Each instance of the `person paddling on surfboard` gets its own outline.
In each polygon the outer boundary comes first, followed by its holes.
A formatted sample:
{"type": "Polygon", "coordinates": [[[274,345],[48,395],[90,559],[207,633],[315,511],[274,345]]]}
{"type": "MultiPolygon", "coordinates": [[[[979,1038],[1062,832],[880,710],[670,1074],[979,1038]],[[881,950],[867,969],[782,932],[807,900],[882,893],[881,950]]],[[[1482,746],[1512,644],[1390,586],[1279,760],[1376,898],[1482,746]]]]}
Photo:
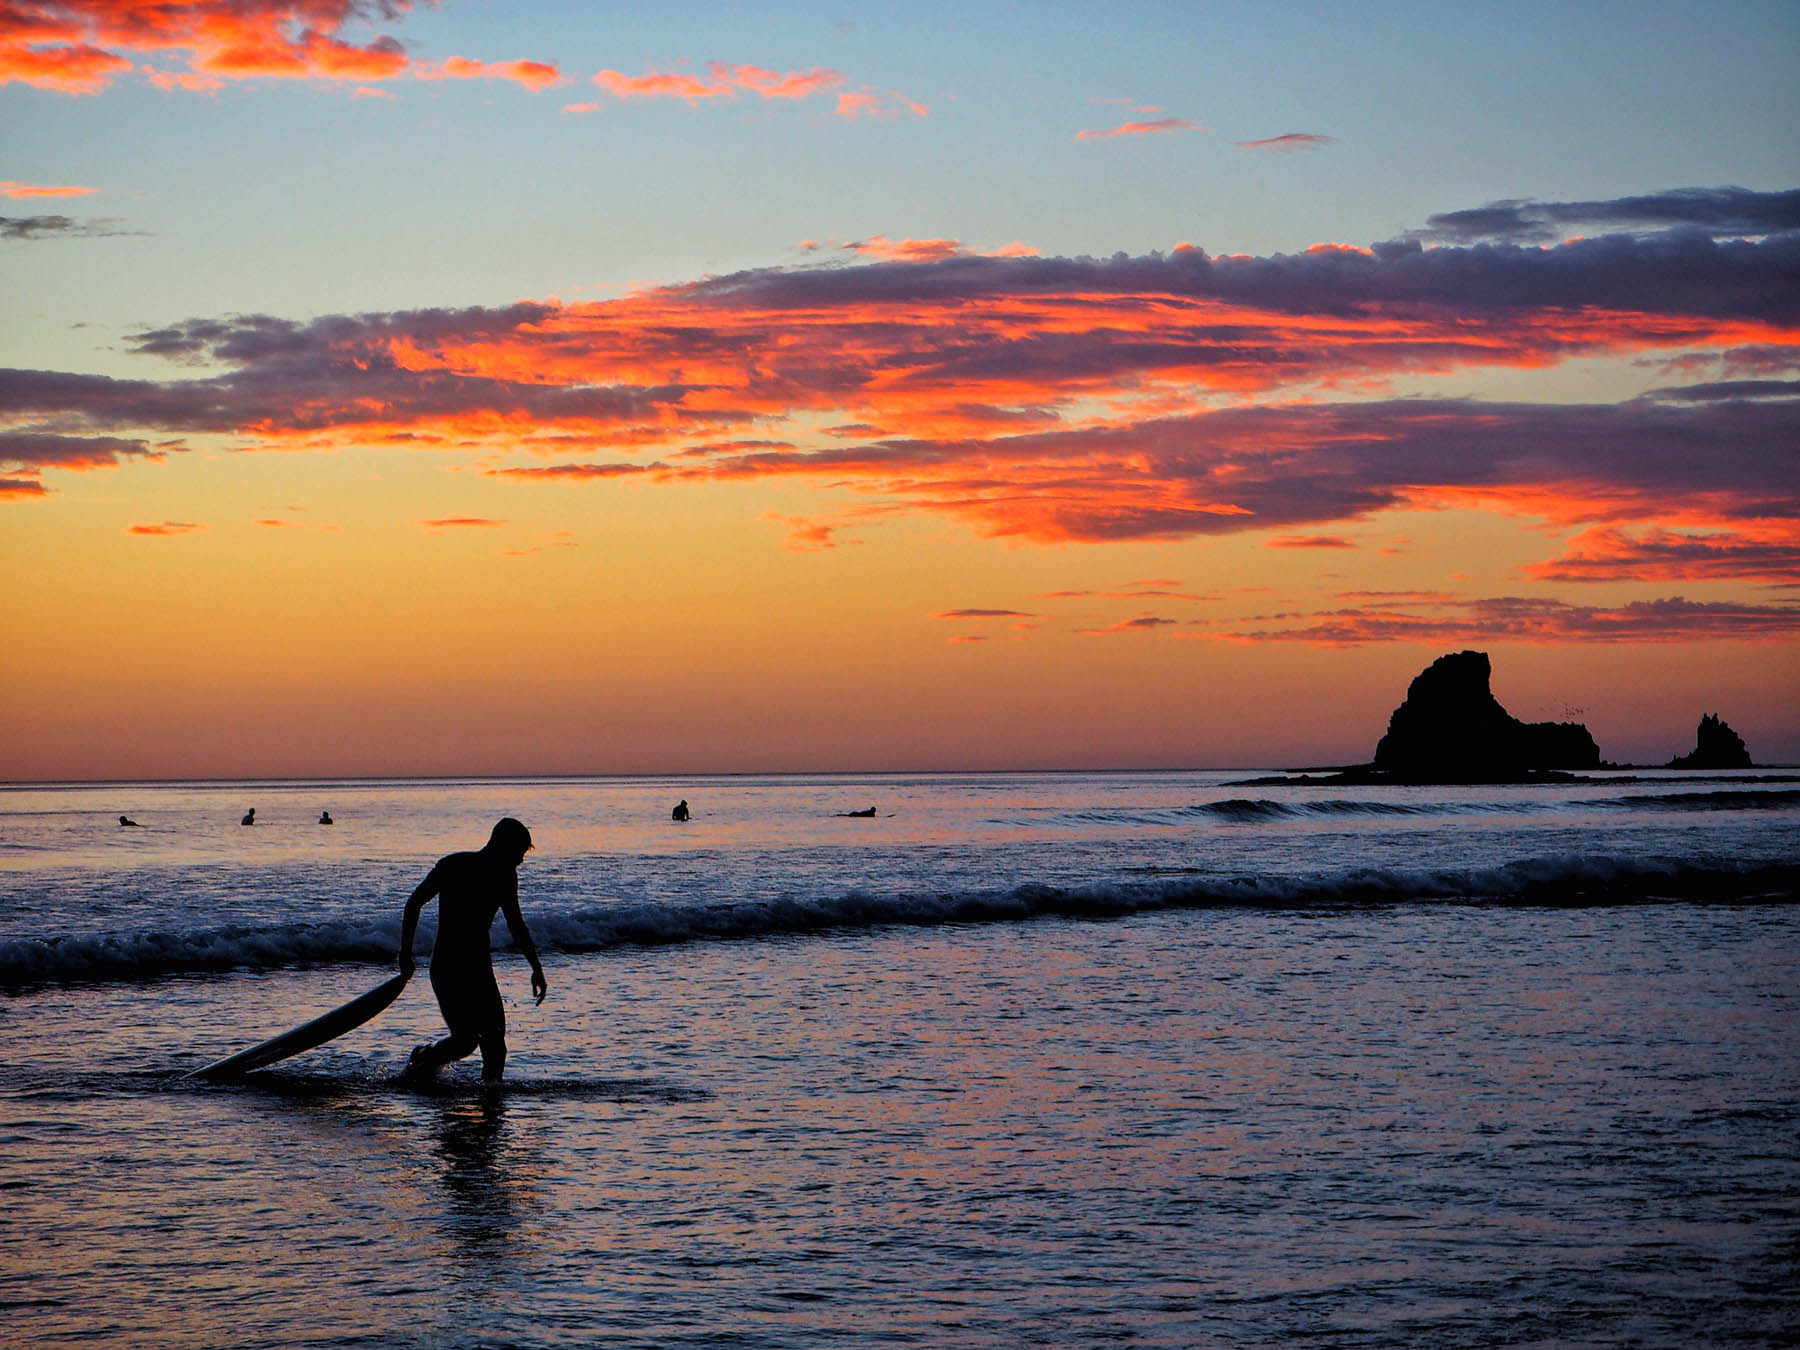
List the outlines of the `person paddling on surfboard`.
{"type": "Polygon", "coordinates": [[[489,931],[496,913],[503,913],[514,940],[530,964],[532,992],[541,1005],[548,987],[536,947],[519,908],[517,869],[533,843],[527,827],[511,817],[498,821],[487,844],[478,852],[461,852],[442,857],[405,903],[398,961],[400,972],[410,976],[415,967],[412,948],[421,910],[434,895],[439,898],[439,923],[430,966],[431,983],[450,1036],[413,1049],[406,1073],[428,1077],[443,1065],[481,1049],[484,1080],[500,1081],[507,1055],[504,1011],[492,968],[489,931]]]}

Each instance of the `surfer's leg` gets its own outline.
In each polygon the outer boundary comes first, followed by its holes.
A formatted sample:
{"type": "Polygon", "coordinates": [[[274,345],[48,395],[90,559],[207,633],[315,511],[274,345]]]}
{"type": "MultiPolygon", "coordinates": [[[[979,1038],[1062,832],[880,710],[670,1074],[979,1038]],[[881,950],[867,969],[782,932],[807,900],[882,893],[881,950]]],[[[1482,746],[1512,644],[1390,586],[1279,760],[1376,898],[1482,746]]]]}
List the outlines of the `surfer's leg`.
{"type": "Polygon", "coordinates": [[[478,1040],[474,1034],[466,1032],[456,1032],[442,1040],[417,1046],[412,1052],[407,1067],[408,1074],[430,1075],[444,1065],[467,1056],[475,1050],[478,1040]]]}
{"type": "Polygon", "coordinates": [[[436,960],[435,954],[429,977],[442,1015],[450,1034],[441,1040],[416,1047],[409,1060],[408,1073],[428,1076],[446,1064],[466,1057],[477,1048],[484,1021],[479,1003],[471,1007],[469,977],[456,970],[454,962],[436,960]]]}
{"type": "Polygon", "coordinates": [[[483,1080],[497,1082],[502,1079],[507,1056],[507,1048],[504,1035],[504,1027],[502,1026],[483,1035],[480,1039],[483,1067],[483,1080]]]}

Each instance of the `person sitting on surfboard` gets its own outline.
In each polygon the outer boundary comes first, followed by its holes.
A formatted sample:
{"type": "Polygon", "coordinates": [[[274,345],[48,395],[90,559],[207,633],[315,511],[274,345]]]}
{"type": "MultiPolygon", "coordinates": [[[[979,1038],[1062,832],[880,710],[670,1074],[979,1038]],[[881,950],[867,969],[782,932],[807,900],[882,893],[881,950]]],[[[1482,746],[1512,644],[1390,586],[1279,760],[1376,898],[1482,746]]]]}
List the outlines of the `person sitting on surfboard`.
{"type": "Polygon", "coordinates": [[[681,799],[671,812],[671,820],[678,822],[684,822],[690,820],[690,811],[686,799],[681,799]]]}
{"type": "Polygon", "coordinates": [[[434,894],[439,898],[439,923],[430,966],[430,980],[450,1036],[412,1050],[407,1073],[429,1076],[443,1065],[481,1049],[484,1080],[500,1081],[506,1058],[504,1010],[492,967],[489,932],[496,913],[503,913],[514,940],[530,964],[532,991],[540,1004],[548,988],[536,947],[519,909],[517,869],[533,842],[523,823],[509,817],[498,821],[486,845],[477,852],[458,852],[440,859],[406,902],[398,958],[399,970],[410,977],[415,967],[412,946],[421,911],[434,894]]]}
{"type": "Polygon", "coordinates": [[[246,826],[250,826],[255,824],[255,808],[250,808],[242,818],[240,824],[246,826]]]}

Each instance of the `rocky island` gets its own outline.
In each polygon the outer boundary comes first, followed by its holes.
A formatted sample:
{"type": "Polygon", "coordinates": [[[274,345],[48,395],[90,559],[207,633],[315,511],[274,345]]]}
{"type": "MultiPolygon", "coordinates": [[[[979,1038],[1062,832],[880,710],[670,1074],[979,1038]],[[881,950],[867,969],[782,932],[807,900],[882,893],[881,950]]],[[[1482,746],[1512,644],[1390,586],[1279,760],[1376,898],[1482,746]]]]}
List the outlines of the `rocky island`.
{"type": "Polygon", "coordinates": [[[1568,771],[1603,767],[1599,750],[1589,730],[1581,723],[1523,722],[1509,714],[1490,692],[1491,666],[1487,653],[1467,650],[1440,657],[1411,681],[1404,701],[1394,710],[1371,763],[1347,767],[1314,782],[1406,785],[1550,782],[1571,780],[1568,771]]]}
{"type": "Polygon", "coordinates": [[[1705,714],[1697,729],[1695,750],[1686,755],[1677,756],[1670,760],[1667,768],[1714,770],[1750,768],[1754,766],[1743,739],[1715,714],[1705,714]]]}
{"type": "MultiPolygon", "coordinates": [[[[1327,769],[1287,770],[1282,776],[1235,780],[1236,786],[1272,786],[1297,783],[1401,786],[1660,781],[1613,776],[1601,781],[1571,771],[1657,767],[1606,763],[1585,724],[1570,722],[1523,722],[1509,714],[1490,691],[1491,665],[1487,653],[1467,650],[1440,657],[1411,681],[1404,701],[1395,709],[1369,763],[1327,769]]],[[[1670,760],[1668,769],[1731,770],[1754,767],[1743,740],[1716,714],[1705,714],[1698,727],[1696,751],[1670,760]]],[[[1789,776],[1720,779],[1735,783],[1800,781],[1789,776]]]]}

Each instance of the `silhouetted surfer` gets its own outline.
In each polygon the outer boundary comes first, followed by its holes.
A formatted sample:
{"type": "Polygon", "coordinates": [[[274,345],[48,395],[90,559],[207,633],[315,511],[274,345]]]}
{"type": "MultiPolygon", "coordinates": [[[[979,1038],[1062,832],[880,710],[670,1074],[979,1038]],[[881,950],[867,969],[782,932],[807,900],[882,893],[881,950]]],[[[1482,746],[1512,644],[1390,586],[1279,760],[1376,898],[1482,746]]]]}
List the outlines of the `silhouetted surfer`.
{"type": "Polygon", "coordinates": [[[242,818],[240,824],[244,826],[251,826],[255,824],[255,808],[250,808],[242,818]]]}
{"type": "Polygon", "coordinates": [[[479,852],[461,852],[442,857],[405,903],[398,967],[409,976],[414,971],[413,941],[422,908],[434,895],[439,897],[439,923],[430,966],[430,980],[450,1035],[441,1041],[413,1049],[407,1072],[426,1075],[481,1048],[484,1080],[497,1081],[502,1077],[506,1056],[504,1011],[492,968],[489,933],[496,912],[503,914],[515,942],[530,964],[532,991],[540,1004],[548,989],[537,950],[519,909],[517,869],[532,844],[528,829],[516,819],[504,818],[496,824],[488,842],[479,852]]]}
{"type": "Polygon", "coordinates": [[[126,816],[122,815],[118,819],[121,827],[139,827],[138,823],[126,816]]]}
{"type": "Polygon", "coordinates": [[[872,806],[865,809],[836,813],[843,818],[872,818],[876,816],[876,808],[872,806]]]}
{"type": "Polygon", "coordinates": [[[690,812],[686,799],[682,799],[671,811],[671,820],[678,822],[684,822],[690,820],[690,812]]]}
{"type": "Polygon", "coordinates": [[[334,822],[328,810],[322,812],[320,817],[318,823],[322,825],[332,825],[334,822]]]}

